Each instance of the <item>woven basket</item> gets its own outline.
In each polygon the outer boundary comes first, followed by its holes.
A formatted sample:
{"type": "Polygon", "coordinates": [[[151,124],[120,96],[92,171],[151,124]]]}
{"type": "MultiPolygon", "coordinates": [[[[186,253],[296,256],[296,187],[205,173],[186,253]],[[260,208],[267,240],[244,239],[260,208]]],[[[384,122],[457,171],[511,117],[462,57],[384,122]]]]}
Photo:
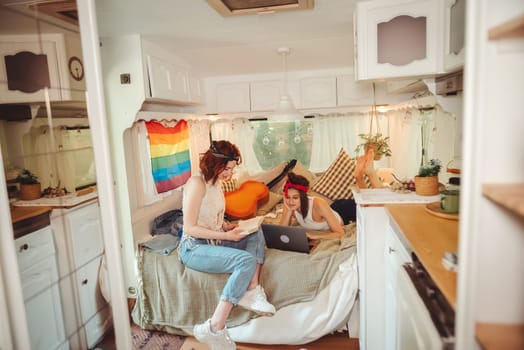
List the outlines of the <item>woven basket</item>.
{"type": "Polygon", "coordinates": [[[39,183],[37,184],[20,184],[20,186],[19,199],[24,200],[32,200],[37,199],[41,197],[41,184],[39,183]]]}
{"type": "Polygon", "coordinates": [[[424,196],[430,196],[438,194],[438,189],[439,185],[438,180],[438,176],[434,176],[426,177],[415,176],[414,178],[416,194],[424,196]]]}

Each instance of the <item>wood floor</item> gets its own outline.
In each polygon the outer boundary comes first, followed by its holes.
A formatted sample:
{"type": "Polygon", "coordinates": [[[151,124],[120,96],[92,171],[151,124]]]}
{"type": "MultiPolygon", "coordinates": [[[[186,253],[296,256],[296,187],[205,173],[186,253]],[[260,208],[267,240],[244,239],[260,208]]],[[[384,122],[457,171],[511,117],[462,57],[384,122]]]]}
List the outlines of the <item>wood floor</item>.
{"type": "MultiPolygon", "coordinates": [[[[336,333],[338,334],[328,335],[312,343],[300,345],[261,345],[241,343],[237,343],[237,350],[337,350],[341,349],[346,350],[359,350],[358,339],[354,338],[350,339],[347,333],[336,333]]],[[[210,348],[198,342],[192,337],[188,337],[180,350],[207,350],[210,348]]]]}
{"type": "MultiPolygon", "coordinates": [[[[336,350],[340,349],[349,350],[359,350],[359,346],[358,339],[348,337],[347,333],[335,333],[337,334],[328,335],[312,343],[300,345],[259,345],[253,344],[237,343],[237,350],[336,350]]],[[[180,350],[207,350],[210,348],[198,342],[192,337],[187,337],[180,350]]],[[[98,346],[98,349],[109,350],[116,350],[115,340],[113,332],[110,332],[98,346]]]]}

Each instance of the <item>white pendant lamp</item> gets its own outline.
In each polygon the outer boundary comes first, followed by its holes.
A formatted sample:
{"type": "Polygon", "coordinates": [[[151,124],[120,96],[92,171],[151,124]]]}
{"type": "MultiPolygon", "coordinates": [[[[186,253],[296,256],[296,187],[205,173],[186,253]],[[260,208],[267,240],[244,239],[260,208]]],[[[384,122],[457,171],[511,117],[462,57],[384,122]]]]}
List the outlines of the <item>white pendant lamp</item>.
{"type": "Polygon", "coordinates": [[[268,121],[291,121],[303,119],[303,115],[295,108],[293,102],[288,94],[287,87],[287,62],[286,60],[291,50],[287,47],[282,47],[277,49],[277,53],[282,56],[283,64],[283,73],[282,90],[280,100],[276,108],[273,113],[268,116],[268,121]]]}

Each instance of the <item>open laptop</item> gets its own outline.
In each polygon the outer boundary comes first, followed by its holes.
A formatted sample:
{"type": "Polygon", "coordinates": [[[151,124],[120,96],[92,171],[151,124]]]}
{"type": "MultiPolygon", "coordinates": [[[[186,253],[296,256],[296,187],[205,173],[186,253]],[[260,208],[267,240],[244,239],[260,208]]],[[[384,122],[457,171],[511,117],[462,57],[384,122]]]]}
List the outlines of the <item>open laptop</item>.
{"type": "Polygon", "coordinates": [[[261,224],[267,247],[281,250],[305,253],[309,253],[310,248],[305,228],[298,226],[289,226],[269,224],[261,224]]]}

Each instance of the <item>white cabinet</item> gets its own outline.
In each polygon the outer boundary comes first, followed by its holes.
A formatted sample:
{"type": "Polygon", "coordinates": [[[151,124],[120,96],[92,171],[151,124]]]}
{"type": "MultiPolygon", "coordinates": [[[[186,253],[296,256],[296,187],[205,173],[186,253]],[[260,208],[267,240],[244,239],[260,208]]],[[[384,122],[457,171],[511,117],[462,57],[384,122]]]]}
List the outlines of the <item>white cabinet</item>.
{"type": "Polygon", "coordinates": [[[238,82],[234,83],[228,83],[218,84],[216,88],[217,108],[217,113],[229,113],[248,112],[251,110],[250,91],[250,84],[247,82],[238,82]]]}
{"type": "Polygon", "coordinates": [[[282,81],[261,81],[257,82],[250,82],[250,97],[251,111],[272,111],[276,108],[281,95],[282,85],[282,81]]]}
{"type": "Polygon", "coordinates": [[[51,220],[58,252],[60,283],[62,294],[62,303],[67,311],[64,316],[66,320],[66,335],[69,339],[72,348],[90,348],[96,344],[111,325],[110,309],[101,294],[98,281],[98,272],[104,248],[100,220],[98,203],[94,201],[71,209],[63,209],[53,210],[51,220]]]}
{"type": "Polygon", "coordinates": [[[35,35],[0,35],[0,55],[2,61],[0,65],[0,103],[16,103],[39,102],[45,101],[45,87],[47,87],[50,101],[84,100],[85,83],[80,42],[78,35],[64,34],[45,34],[35,35]]]}
{"type": "Polygon", "coordinates": [[[357,244],[359,277],[360,319],[360,329],[359,340],[361,349],[384,349],[384,311],[385,307],[384,276],[384,266],[385,262],[384,249],[385,234],[388,220],[384,207],[380,206],[367,206],[357,205],[357,244]]]}
{"type": "Polygon", "coordinates": [[[337,106],[369,105],[373,104],[373,100],[372,83],[365,81],[356,81],[354,75],[344,75],[336,77],[337,97],[337,106]]]}
{"type": "Polygon", "coordinates": [[[31,348],[35,350],[62,349],[68,348],[65,331],[58,279],[57,263],[51,227],[47,226],[15,240],[19,268],[21,276],[26,315],[30,337],[31,348]]]}
{"type": "MultiPolygon", "coordinates": [[[[357,193],[353,192],[357,206],[357,252],[359,276],[360,322],[360,330],[359,340],[361,349],[374,350],[382,350],[386,348],[385,337],[391,331],[386,332],[386,315],[391,315],[386,307],[387,294],[386,289],[386,277],[387,273],[385,268],[386,262],[393,258],[396,264],[406,259],[406,253],[394,258],[386,253],[386,234],[389,229],[389,219],[383,204],[392,203],[425,203],[439,200],[437,196],[419,196],[415,194],[401,194],[395,193],[388,189],[362,189],[357,193]]],[[[387,240],[389,245],[391,240],[387,240]]]]}
{"type": "Polygon", "coordinates": [[[372,0],[372,1],[357,2],[355,14],[355,50],[356,60],[355,65],[357,78],[361,80],[438,74],[443,72],[443,15],[444,9],[440,0],[372,0]]]}
{"type": "Polygon", "coordinates": [[[323,108],[336,107],[337,103],[337,88],[336,77],[313,77],[300,80],[300,90],[301,108],[323,108]]]}
{"type": "Polygon", "coordinates": [[[385,324],[385,349],[398,349],[396,336],[399,330],[397,319],[401,314],[397,305],[398,295],[397,291],[399,286],[398,284],[399,274],[403,264],[411,261],[410,254],[391,227],[389,226],[386,234],[385,255],[385,308],[384,312],[385,324]]]}
{"type": "Polygon", "coordinates": [[[445,30],[444,45],[444,69],[447,71],[457,70],[463,67],[464,63],[465,47],[465,6],[466,0],[445,0],[444,26],[445,30]]]}
{"type": "Polygon", "coordinates": [[[179,59],[173,55],[149,43],[144,42],[143,49],[143,57],[145,61],[145,84],[146,98],[151,99],[157,99],[183,105],[188,105],[200,103],[204,100],[203,90],[201,86],[201,80],[195,75],[190,66],[184,63],[179,59]]]}

